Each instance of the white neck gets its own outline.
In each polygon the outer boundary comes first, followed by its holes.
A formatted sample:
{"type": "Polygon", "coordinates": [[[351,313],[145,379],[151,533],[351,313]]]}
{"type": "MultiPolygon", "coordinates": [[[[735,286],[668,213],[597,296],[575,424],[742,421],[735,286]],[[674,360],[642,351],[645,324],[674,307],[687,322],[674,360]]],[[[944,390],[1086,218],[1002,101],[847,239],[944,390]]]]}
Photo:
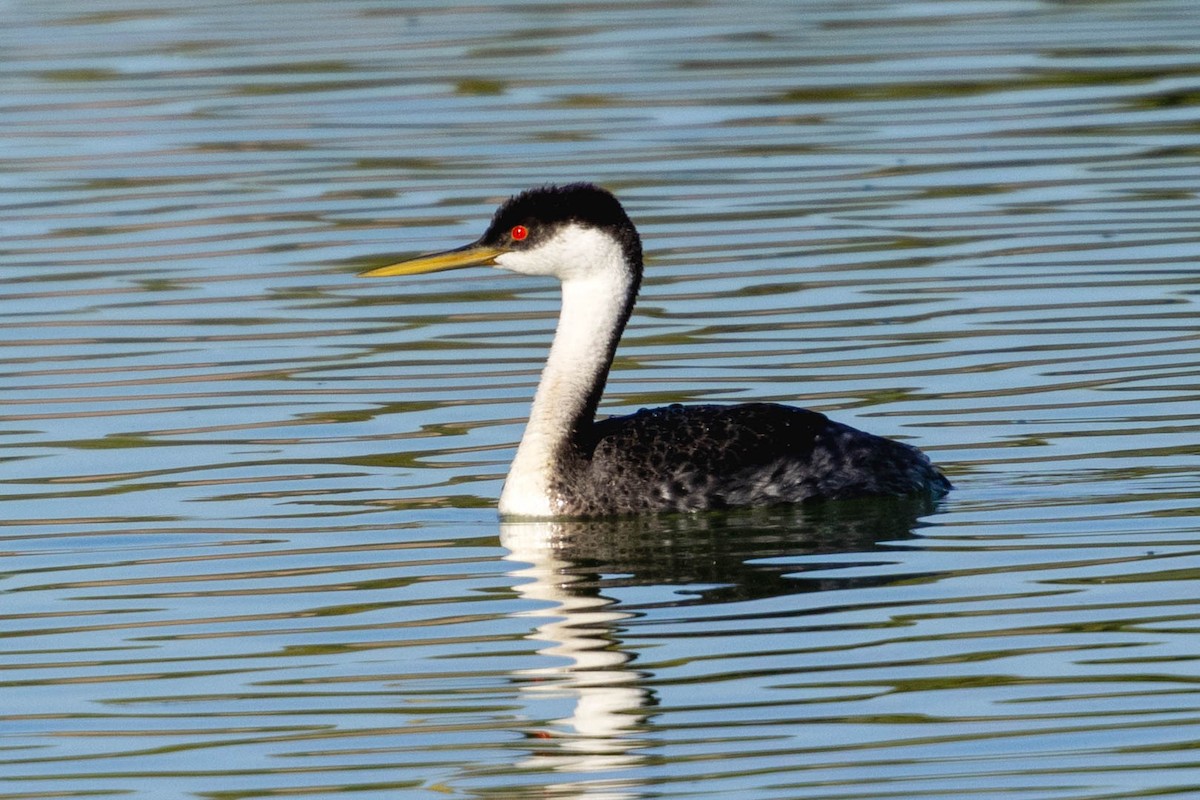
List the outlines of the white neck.
{"type": "Polygon", "coordinates": [[[553,489],[553,480],[578,426],[591,424],[598,398],[623,326],[632,278],[625,269],[610,269],[564,280],[562,286],[562,307],[556,332],[533,402],[528,422],[499,501],[501,515],[543,517],[561,515],[564,511],[553,489]]]}

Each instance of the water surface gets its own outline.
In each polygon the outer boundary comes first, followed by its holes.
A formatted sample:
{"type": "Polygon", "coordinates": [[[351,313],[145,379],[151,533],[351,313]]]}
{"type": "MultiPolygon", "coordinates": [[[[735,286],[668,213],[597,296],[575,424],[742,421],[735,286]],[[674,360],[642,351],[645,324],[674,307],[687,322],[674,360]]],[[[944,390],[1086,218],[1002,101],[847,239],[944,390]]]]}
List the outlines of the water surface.
{"type": "Polygon", "coordinates": [[[1191,2],[827,2],[423,5],[360,2],[176,3],[0,4],[5,90],[0,101],[0,554],[0,797],[355,797],[1122,798],[1197,794],[1198,387],[1196,87],[1200,12],[1191,2]],[[360,268],[474,239],[499,200],[532,184],[591,179],[617,191],[644,234],[648,277],[603,401],[605,414],[670,402],[788,401],[920,446],[948,469],[958,488],[939,505],[888,502],[583,524],[500,523],[493,510],[555,322],[556,287],[485,270],[370,283],[352,277],[360,268]]]}

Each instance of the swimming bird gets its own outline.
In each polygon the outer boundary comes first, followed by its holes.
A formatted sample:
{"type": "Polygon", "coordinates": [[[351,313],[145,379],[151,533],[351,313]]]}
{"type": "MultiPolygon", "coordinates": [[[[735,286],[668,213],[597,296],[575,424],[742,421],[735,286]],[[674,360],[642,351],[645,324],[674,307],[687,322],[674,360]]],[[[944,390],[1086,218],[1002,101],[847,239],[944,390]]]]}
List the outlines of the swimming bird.
{"type": "Polygon", "coordinates": [[[643,260],[639,233],[618,200],[606,190],[587,183],[529,189],[502,203],[481,238],[463,247],[370,270],[363,277],[403,276],[474,266],[490,266],[525,275],[554,277],[561,282],[563,307],[525,429],[499,499],[499,512],[506,517],[592,517],[670,511],[694,511],[868,496],[942,495],[952,486],[917,448],[854,429],[811,410],[776,404],[669,406],[596,421],[595,415],[619,340],[629,319],[642,280],[643,260]]]}

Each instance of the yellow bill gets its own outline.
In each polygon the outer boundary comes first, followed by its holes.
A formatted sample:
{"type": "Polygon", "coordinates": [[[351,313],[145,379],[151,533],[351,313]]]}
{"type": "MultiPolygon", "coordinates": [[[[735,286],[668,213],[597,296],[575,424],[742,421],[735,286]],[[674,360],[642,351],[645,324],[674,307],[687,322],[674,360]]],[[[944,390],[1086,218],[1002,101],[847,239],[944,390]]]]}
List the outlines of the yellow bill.
{"type": "Polygon", "coordinates": [[[358,277],[384,277],[412,275],[477,266],[490,266],[495,264],[494,258],[507,251],[502,248],[473,244],[454,250],[422,256],[405,261],[373,269],[360,273],[358,277]]]}

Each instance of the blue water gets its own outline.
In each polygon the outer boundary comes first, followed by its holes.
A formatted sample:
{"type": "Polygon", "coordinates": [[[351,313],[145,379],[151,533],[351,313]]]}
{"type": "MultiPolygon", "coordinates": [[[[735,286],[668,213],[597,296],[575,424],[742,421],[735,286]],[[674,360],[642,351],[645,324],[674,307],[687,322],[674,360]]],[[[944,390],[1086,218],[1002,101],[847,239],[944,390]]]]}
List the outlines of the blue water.
{"type": "Polygon", "coordinates": [[[247,798],[273,796],[553,798],[1116,798],[1196,795],[1200,469],[1196,89],[1200,11],[1191,2],[874,2],[529,4],[0,2],[0,143],[0,797],[247,798]],[[874,503],[583,524],[499,523],[494,508],[558,314],[554,285],[488,271],[360,282],[359,269],[474,239],[500,199],[534,184],[594,180],[619,194],[646,240],[647,278],[601,407],[605,414],[672,402],[788,401],[920,446],[948,470],[958,488],[940,504],[874,503]]]}

